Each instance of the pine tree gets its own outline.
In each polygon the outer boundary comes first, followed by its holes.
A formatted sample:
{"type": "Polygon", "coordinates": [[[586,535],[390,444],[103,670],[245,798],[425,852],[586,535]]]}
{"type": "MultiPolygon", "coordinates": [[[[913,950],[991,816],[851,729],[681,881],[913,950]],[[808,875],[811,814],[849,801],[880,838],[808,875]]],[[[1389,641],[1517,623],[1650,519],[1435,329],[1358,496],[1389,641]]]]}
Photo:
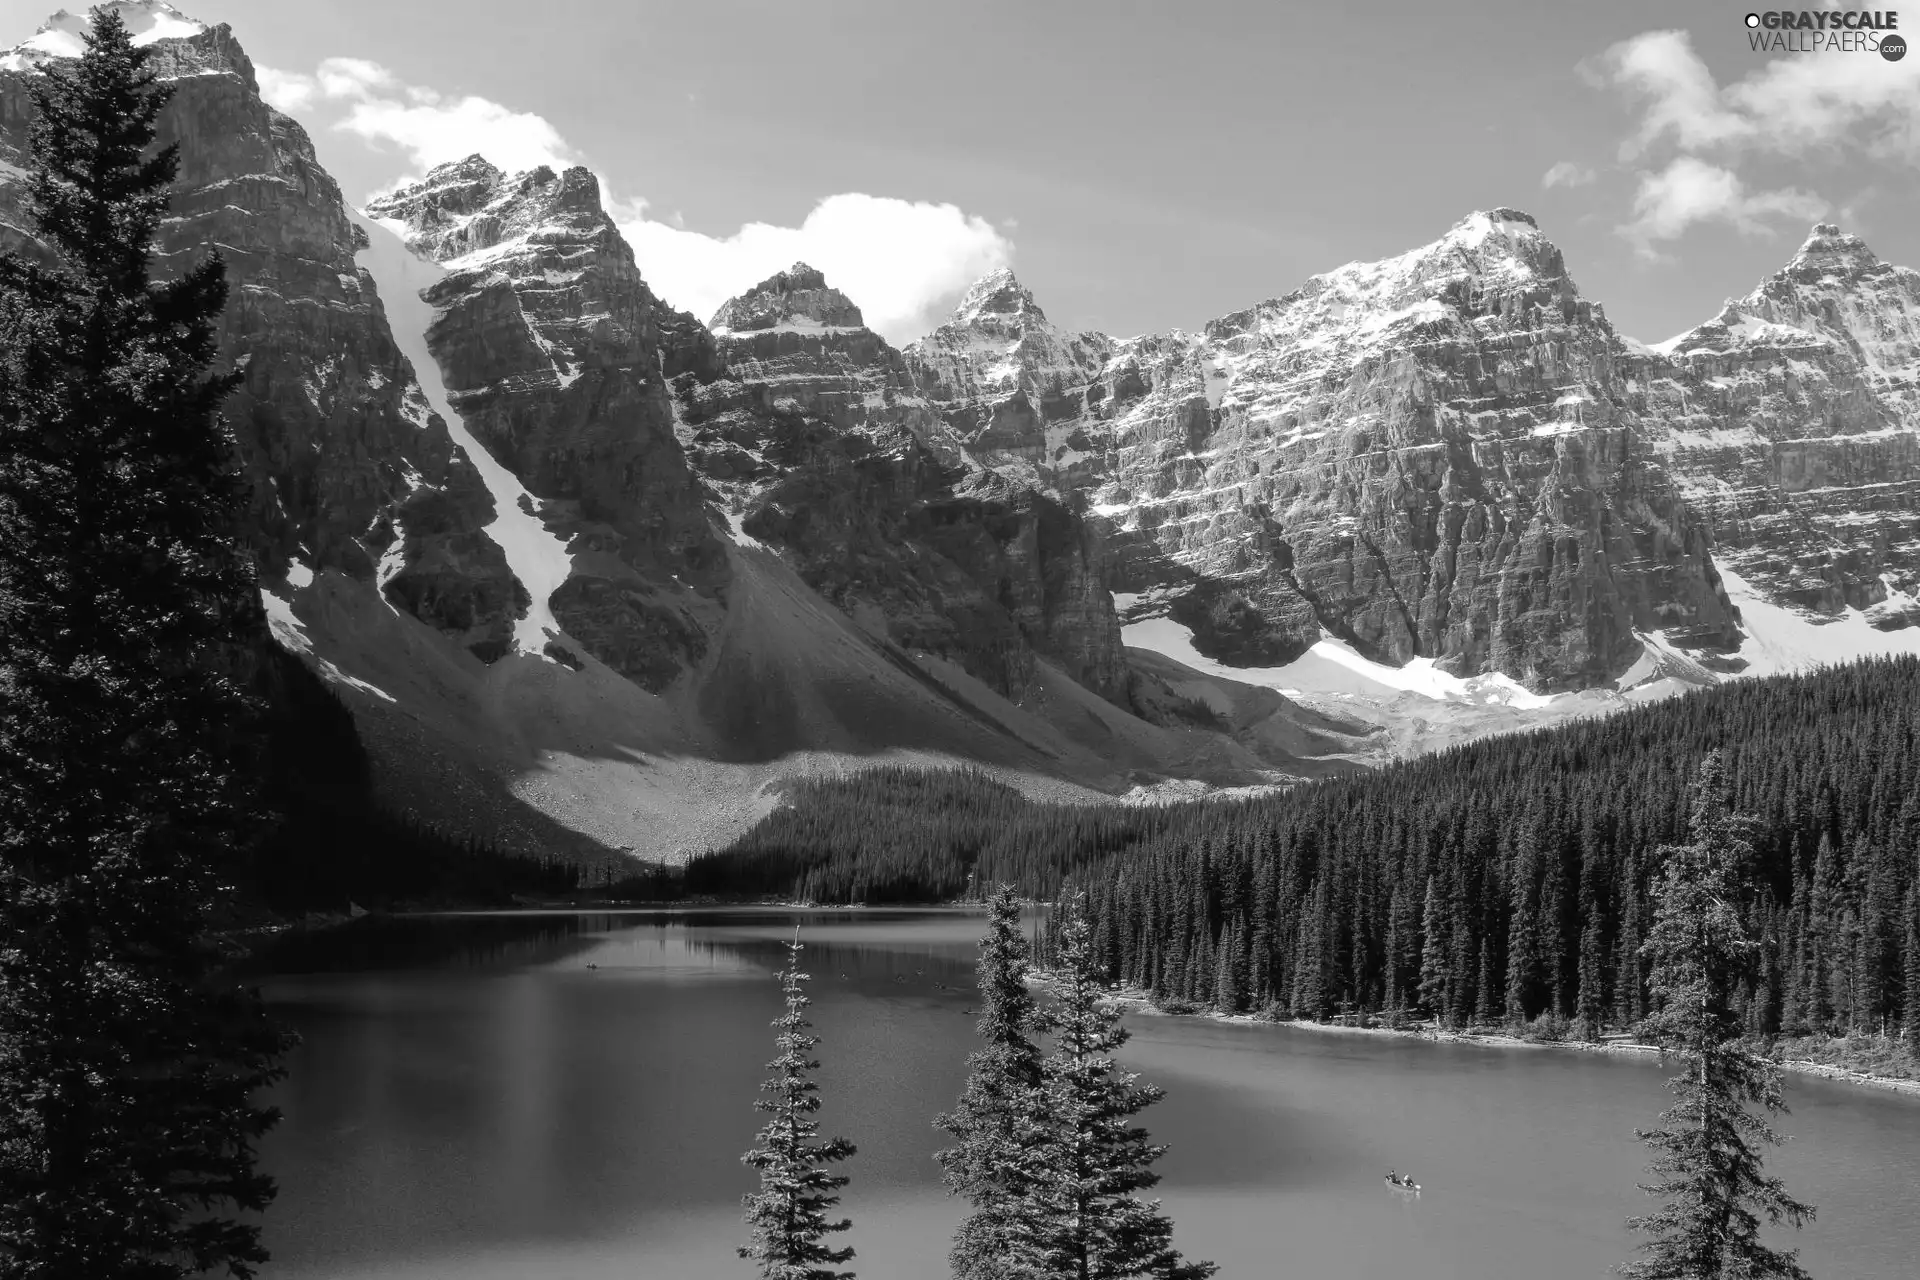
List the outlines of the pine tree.
{"type": "Polygon", "coordinates": [[[1606,999],[1602,966],[1602,945],[1599,919],[1597,913],[1588,918],[1582,931],[1579,955],[1577,1004],[1576,1013],[1580,1036],[1586,1040],[1598,1043],[1602,1038],[1606,999]]]}
{"type": "Polygon", "coordinates": [[[1484,1019],[1490,1017],[1499,1006],[1496,997],[1497,987],[1490,941],[1483,939],[1480,944],[1476,1003],[1479,1016],[1484,1019]]]}
{"type": "Polygon", "coordinates": [[[1216,968],[1213,1004],[1221,1012],[1233,1014],[1243,1013],[1248,1009],[1249,997],[1247,981],[1248,960],[1245,929],[1242,921],[1235,917],[1227,926],[1216,954],[1216,968]]]}
{"type": "Polygon", "coordinates": [[[153,150],[156,118],[169,97],[114,9],[97,13],[80,59],[47,65],[27,79],[35,109],[26,204],[43,253],[33,261],[0,254],[0,1277],[172,1278],[222,1267],[244,1278],[266,1259],[257,1225],[223,1215],[264,1210],[275,1188],[255,1167],[255,1145],[277,1116],[251,1099],[273,1079],[286,1042],[254,995],[221,976],[232,956],[211,926],[227,911],[228,881],[263,828],[251,790],[255,710],[233,675],[258,620],[251,571],[237,534],[242,498],[232,438],[216,415],[235,379],[209,375],[226,284],[218,254],[163,284],[149,274],[178,159],[174,148],[153,150]]]}
{"type": "Polygon", "coordinates": [[[1630,848],[1625,858],[1619,888],[1618,907],[1620,924],[1614,980],[1614,1019],[1617,1025],[1630,1029],[1635,1028],[1645,1014],[1643,987],[1644,972],[1641,954],[1641,911],[1643,900],[1639,893],[1639,859],[1630,848]]]}
{"type": "Polygon", "coordinates": [[[1423,912],[1423,946],[1419,987],[1419,1002],[1434,1019],[1439,1020],[1445,1016],[1445,994],[1449,978],[1446,946],[1443,936],[1441,906],[1433,880],[1430,876],[1427,881],[1423,912]]]}
{"type": "Polygon", "coordinates": [[[1037,1013],[1026,983],[1030,947],[1020,931],[1020,905],[1011,885],[1000,884],[989,901],[989,929],[982,941],[977,971],[982,1013],[977,1028],[984,1046],[969,1056],[969,1075],[957,1108],[938,1117],[935,1124],[956,1139],[956,1146],[935,1153],[950,1191],[968,1198],[975,1208],[956,1234],[950,1258],[956,1280],[999,1280],[1031,1274],[1019,1265],[1010,1214],[1024,1188],[1019,1179],[1027,1150],[1037,1135],[1041,1054],[1032,1037],[1037,1025],[1037,1013]]]}
{"type": "Polygon", "coordinates": [[[1778,1065],[1743,1048],[1734,992],[1750,975],[1758,950],[1742,917],[1753,891],[1746,880],[1752,851],[1743,829],[1747,822],[1729,811],[1722,759],[1716,751],[1705,758],[1694,790],[1689,843],[1665,849],[1665,870],[1656,886],[1656,919],[1643,949],[1652,967],[1652,987],[1660,1006],[1645,1025],[1663,1051],[1681,1057],[1686,1068],[1668,1082],[1677,1103],[1661,1116],[1666,1127],[1640,1133],[1659,1154],[1650,1169],[1663,1180],[1642,1189],[1666,1201],[1660,1209],[1627,1225],[1654,1237],[1641,1246],[1646,1257],[1621,1268],[1636,1280],[1761,1280],[1765,1277],[1806,1278],[1792,1251],[1775,1250],[1759,1240],[1760,1219],[1800,1226],[1814,1210],[1788,1196],[1779,1180],[1765,1176],[1756,1146],[1779,1141],[1763,1117],[1746,1109],[1753,1102],[1770,1114],[1784,1111],[1778,1065]]]}
{"type": "Polygon", "coordinates": [[[1508,964],[1505,1003],[1507,1021],[1515,1027],[1523,1026],[1528,1018],[1528,1012],[1536,986],[1537,956],[1537,939],[1535,915],[1527,898],[1517,886],[1509,926],[1508,964]]]}
{"type": "Polygon", "coordinates": [[[1905,916],[1904,1014],[1903,1028],[1909,1053],[1916,1061],[1920,1061],[1920,881],[1908,891],[1905,916]]]}
{"type": "Polygon", "coordinates": [[[1165,1150],[1129,1120],[1165,1095],[1159,1088],[1137,1084],[1137,1075],[1120,1067],[1111,1055],[1129,1039],[1119,1013],[1105,997],[1092,966],[1083,897],[1064,899],[1056,926],[1056,1004],[1040,1016],[1054,1043],[1042,1063],[1043,1129],[1026,1156],[1025,1186],[1012,1217],[1017,1223],[1018,1257],[1044,1280],[1203,1280],[1218,1270],[1213,1263],[1187,1263],[1171,1245],[1172,1224],[1155,1201],[1137,1196],[1159,1182],[1151,1166],[1165,1150]]]}
{"type": "Polygon", "coordinates": [[[1808,951],[1805,984],[1809,1020],[1816,1032],[1832,1032],[1836,1013],[1832,959],[1833,939],[1838,936],[1840,915],[1837,861],[1830,837],[1823,832],[1818,845],[1809,903],[1808,951]]]}
{"type": "Polygon", "coordinates": [[[850,1229],[850,1220],[829,1221],[826,1212],[839,1203],[837,1192],[850,1179],[827,1172],[827,1167],[855,1155],[856,1147],[842,1137],[816,1142],[819,1126],[813,1115],[821,1107],[817,1083],[809,1077],[821,1064],[809,1056],[820,1038],[809,1034],[804,1012],[811,1002],[803,990],[809,976],[800,970],[801,944],[796,937],[788,946],[788,961],[779,974],[785,1010],[771,1025],[778,1029],[776,1058],[767,1066],[775,1074],[763,1083],[754,1107],[772,1117],[756,1136],[757,1145],[742,1156],[743,1163],[760,1171],[761,1191],[744,1198],[745,1218],[754,1235],[751,1243],[738,1249],[739,1256],[756,1261],[765,1280],[850,1280],[853,1272],[834,1269],[854,1257],[852,1247],[829,1248],[826,1237],[850,1229]]]}

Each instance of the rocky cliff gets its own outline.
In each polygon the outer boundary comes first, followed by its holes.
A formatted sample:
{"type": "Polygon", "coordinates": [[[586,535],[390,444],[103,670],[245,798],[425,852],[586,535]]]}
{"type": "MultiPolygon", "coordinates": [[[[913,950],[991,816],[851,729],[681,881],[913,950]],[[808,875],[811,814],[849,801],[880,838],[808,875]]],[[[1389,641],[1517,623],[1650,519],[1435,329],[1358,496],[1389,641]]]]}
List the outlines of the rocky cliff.
{"type": "Polygon", "coordinates": [[[1107,584],[1103,543],[1061,500],[974,463],[955,434],[918,393],[902,355],[866,327],[857,306],[802,263],[726,303],[712,320],[725,375],[705,383],[689,373],[678,381],[688,454],[728,503],[741,537],[781,549],[811,586],[895,646],[949,658],[1017,705],[1033,690],[1037,657],[1053,658],[1075,680],[1114,702],[1127,706],[1129,679],[1107,584]]]}
{"type": "Polygon", "coordinates": [[[1920,623],[1920,272],[1880,262],[1861,239],[1821,223],[1787,265],[1710,321],[1630,360],[1629,369],[1646,384],[1646,416],[1662,425],[1655,444],[1691,505],[1711,528],[1717,560],[1770,599],[1824,617],[1860,609],[1885,631],[1920,623]]]}
{"type": "Polygon", "coordinates": [[[1089,476],[1075,466],[1087,444],[1081,420],[1100,394],[1098,380],[1116,346],[1112,339],[1097,333],[1066,333],[1056,328],[1009,269],[1001,267],[969,288],[949,321],[906,350],[917,386],[940,410],[974,455],[996,466],[1017,470],[1020,463],[1069,486],[1089,476]]]}
{"type": "MultiPolygon", "coordinates": [[[[156,70],[174,84],[174,97],[159,122],[160,139],[181,149],[171,215],[161,231],[158,270],[199,261],[217,244],[225,258],[231,294],[220,323],[220,364],[244,374],[224,413],[237,435],[252,494],[250,523],[263,585],[279,601],[278,618],[290,594],[328,570],[384,587],[390,600],[464,644],[485,648],[502,644],[524,602],[499,546],[481,531],[494,517],[494,501],[477,471],[454,445],[443,420],[430,411],[410,365],[395,344],[383,306],[356,256],[364,244],[331,177],[320,167],[302,126],[262,102],[251,62],[225,25],[208,28],[152,1],[117,5],[142,43],[157,43],[156,70]]],[[[0,61],[0,245],[36,251],[26,232],[22,171],[32,110],[26,81],[44,61],[76,55],[85,21],[62,13],[0,61]]]]}
{"type": "MultiPolygon", "coordinates": [[[[206,28],[156,0],[119,4],[177,91],[162,127],[183,158],[162,254],[185,262],[221,244],[234,291],[222,328],[221,361],[247,374],[229,406],[255,496],[250,526],[273,635],[317,667],[352,706],[388,804],[445,827],[530,851],[633,849],[669,858],[714,842],[764,810],[780,777],[883,757],[975,762],[1029,787],[1083,797],[1177,777],[1257,784],[1365,742],[1365,731],[1301,713],[1281,696],[1179,671],[1133,672],[1121,649],[1101,537],[1066,501],[982,465],[919,392],[907,364],[817,272],[796,266],[727,306],[710,329],[650,294],[585,169],[507,174],[476,156],[351,210],[296,123],[264,104],[252,66],[226,27],[206,28]]],[[[7,245],[35,253],[21,205],[31,77],[48,61],[77,55],[87,19],[62,15],[0,62],[0,213],[7,245]]]]}
{"type": "Polygon", "coordinates": [[[709,525],[703,492],[676,442],[662,366],[667,335],[684,333],[690,318],[677,319],[649,291],[601,202],[597,180],[583,167],[559,173],[544,167],[510,177],[477,156],[434,169],[423,181],[370,202],[366,213],[397,230],[410,250],[439,264],[445,273],[423,292],[436,314],[426,335],[452,410],[492,458],[523,486],[546,533],[565,545],[569,562],[546,602],[559,629],[608,666],[655,692],[701,659],[728,573],[725,556],[709,525]]]}
{"type": "MultiPolygon", "coordinates": [[[[1096,337],[1048,334],[1030,317],[1009,347],[1001,309],[956,314],[952,326],[908,355],[950,418],[1025,419],[1035,383],[1055,389],[1037,465],[1057,487],[1081,494],[1116,546],[1116,589],[1154,596],[1193,631],[1200,652],[1235,664],[1284,665],[1327,634],[1388,665],[1426,657],[1451,674],[1503,673],[1540,690],[1576,689],[1612,681],[1643,652],[1636,632],[1670,630],[1694,645],[1732,646],[1737,623],[1711,563],[1711,540],[1646,437],[1620,343],[1599,307],[1580,296],[1558,252],[1526,214],[1504,209],[1470,215],[1437,242],[1385,262],[1351,264],[1191,334],[1176,332],[1106,345],[1096,337]],[[967,351],[1001,352],[973,382],[951,372],[967,351]],[[1103,348],[1105,365],[1075,389],[1103,348]]],[[[976,292],[1019,294],[1007,279],[989,279],[976,292]]]]}
{"type": "MultiPolygon", "coordinates": [[[[969,289],[948,324],[901,351],[866,328],[858,305],[805,263],[774,275],[701,322],[653,296],[585,169],[507,174],[476,155],[351,211],[298,124],[261,102],[253,68],[227,28],[196,24],[158,0],[119,3],[178,91],[162,126],[183,157],[162,266],[223,247],[233,287],[220,358],[246,375],[229,407],[254,493],[251,528],[272,628],[351,700],[391,804],[517,848],[631,848],[668,857],[710,844],[765,810],[781,777],[887,759],[972,762],[1054,797],[1281,781],[1564,715],[1589,715],[1722,673],[1917,641],[1919,278],[1823,225],[1789,266],[1709,323],[1655,349],[1620,338],[1528,215],[1502,208],[1468,217],[1435,242],[1385,262],[1349,264],[1203,328],[1123,339],[1059,329],[1006,270],[969,289]],[[1798,627],[1790,643],[1756,640],[1761,623],[1798,627]]],[[[86,20],[61,15],[0,61],[0,244],[36,253],[21,206],[31,75],[78,52],[86,20]]]]}

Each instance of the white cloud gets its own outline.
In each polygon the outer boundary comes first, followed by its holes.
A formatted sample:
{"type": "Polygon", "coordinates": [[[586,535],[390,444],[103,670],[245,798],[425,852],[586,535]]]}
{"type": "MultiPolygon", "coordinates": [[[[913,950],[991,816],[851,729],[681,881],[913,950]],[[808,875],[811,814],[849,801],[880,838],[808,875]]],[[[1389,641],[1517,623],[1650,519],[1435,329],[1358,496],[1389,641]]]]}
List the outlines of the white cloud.
{"type": "MultiPolygon", "coordinates": [[[[999,229],[953,205],[855,193],[825,196],[796,228],[751,221],[729,236],[712,236],[684,228],[677,214],[669,222],[650,215],[646,200],[616,197],[614,184],[600,174],[604,205],[634,249],[643,275],[660,297],[706,322],[722,302],[798,261],[807,261],[860,306],[869,326],[896,343],[921,336],[942,318],[938,313],[981,274],[1010,262],[1014,246],[999,229]]],[[[436,164],[478,153],[506,171],[583,164],[586,160],[546,119],[477,96],[453,97],[402,82],[384,67],[361,59],[329,58],[310,75],[257,67],[263,95],[283,112],[328,108],[339,113],[331,128],[405,157],[409,171],[395,182],[417,177],[436,164]]]]}
{"type": "Polygon", "coordinates": [[[822,199],[797,228],[751,222],[729,237],[714,237],[641,216],[616,216],[621,230],[634,249],[642,274],[661,297],[705,322],[724,301],[800,260],[814,266],[860,307],[869,326],[897,344],[921,336],[944,318],[937,312],[978,277],[1011,261],[1013,245],[989,223],[950,204],[911,201],[845,192],[822,199]]]}
{"type": "Polygon", "coordinates": [[[273,107],[287,114],[310,107],[318,96],[318,87],[314,77],[301,74],[282,71],[265,65],[256,65],[256,76],[262,96],[273,107]]]}
{"type": "Polygon", "coordinates": [[[376,89],[397,86],[399,81],[387,69],[376,63],[364,59],[337,57],[324,60],[318,67],[315,78],[322,93],[331,98],[366,97],[376,89]]]}
{"type": "Polygon", "coordinates": [[[1700,149],[1748,135],[1751,124],[1725,107],[1710,70],[1693,50],[1688,32],[1676,30],[1650,31],[1613,46],[1599,59],[1598,78],[1639,100],[1644,112],[1635,133],[1621,144],[1620,158],[1633,161],[1666,137],[1671,137],[1682,149],[1700,149]]]}
{"type": "Polygon", "coordinates": [[[307,109],[322,101],[345,106],[345,114],[331,125],[336,130],[352,134],[377,147],[397,149],[408,159],[410,171],[401,180],[417,177],[435,165],[479,152],[504,169],[516,171],[544,164],[559,168],[579,163],[581,158],[545,118],[474,95],[451,97],[428,88],[404,84],[382,65],[362,59],[332,57],[321,62],[312,76],[268,67],[256,67],[264,98],[284,112],[307,109]]]}
{"type": "Polygon", "coordinates": [[[1643,253],[1701,223],[1721,222],[1748,234],[1764,230],[1763,218],[1814,218],[1827,212],[1828,202],[1800,189],[1750,191],[1737,169],[1749,159],[1841,158],[1858,155],[1905,164],[1920,162],[1920,78],[1915,64],[1844,52],[1773,58],[1749,75],[1722,87],[1681,30],[1649,31],[1616,45],[1581,70],[1591,82],[1623,91],[1640,109],[1635,126],[1620,148],[1621,159],[1641,162],[1632,220],[1619,229],[1643,253]],[[1650,167],[1654,155],[1664,152],[1670,157],[1664,168],[1650,167]]]}
{"type": "Polygon", "coordinates": [[[1829,55],[1774,58],[1762,72],[1728,86],[1724,95],[1753,125],[1753,144],[1796,156],[1829,145],[1857,146],[1878,157],[1920,163],[1920,64],[1841,53],[1829,55]]]}
{"type": "Polygon", "coordinates": [[[1551,166],[1541,178],[1541,187],[1549,189],[1562,186],[1571,188],[1590,184],[1596,180],[1595,170],[1572,161],[1560,161],[1551,166]]]}
{"type": "Polygon", "coordinates": [[[1744,150],[1793,155],[1824,146],[1858,147],[1883,156],[1920,159],[1920,75],[1913,64],[1842,52],[1803,57],[1775,57],[1759,70],[1722,88],[1693,48],[1688,32],[1668,30],[1647,32],[1612,47],[1598,62],[1596,78],[1624,91],[1642,105],[1642,116],[1635,131],[1621,146],[1622,159],[1635,159],[1667,140],[1683,151],[1744,150]]]}
{"type": "Polygon", "coordinates": [[[1816,195],[1794,189],[1750,193],[1734,171],[1685,154],[1674,159],[1663,171],[1642,173],[1634,203],[1634,219],[1622,229],[1643,255],[1655,257],[1655,242],[1675,239],[1693,225],[1712,222],[1724,223],[1747,235],[1764,232],[1763,217],[1790,216],[1806,221],[1826,215],[1829,205],[1816,195]]]}

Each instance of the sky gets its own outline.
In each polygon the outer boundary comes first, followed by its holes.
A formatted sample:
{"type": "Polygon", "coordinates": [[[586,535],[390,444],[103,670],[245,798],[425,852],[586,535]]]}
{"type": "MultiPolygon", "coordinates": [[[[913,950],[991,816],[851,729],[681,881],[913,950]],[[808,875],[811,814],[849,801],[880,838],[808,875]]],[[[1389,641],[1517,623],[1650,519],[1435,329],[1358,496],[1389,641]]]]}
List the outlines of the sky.
{"type": "MultiPolygon", "coordinates": [[[[822,269],[897,344],[936,325],[972,278],[1009,264],[1056,324],[1123,335],[1201,326],[1347,262],[1391,256],[1435,239],[1473,209],[1525,209],[1561,248],[1576,282],[1624,334],[1654,342],[1703,321],[1787,262],[1815,220],[1837,221],[1891,261],[1920,267],[1920,53],[1892,63],[1870,50],[1755,52],[1740,3],[1476,4],[969,0],[966,4],[697,0],[180,0],[187,15],[232,26],[270,98],[309,127],[322,161],[355,200],[478,150],[506,168],[576,163],[591,167],[655,291],[706,319],[723,299],[801,258],[822,269]]],[[[26,36],[46,17],[47,0],[0,0],[0,48],[26,36]]],[[[1902,17],[1920,34],[1920,4],[1902,17]]]]}

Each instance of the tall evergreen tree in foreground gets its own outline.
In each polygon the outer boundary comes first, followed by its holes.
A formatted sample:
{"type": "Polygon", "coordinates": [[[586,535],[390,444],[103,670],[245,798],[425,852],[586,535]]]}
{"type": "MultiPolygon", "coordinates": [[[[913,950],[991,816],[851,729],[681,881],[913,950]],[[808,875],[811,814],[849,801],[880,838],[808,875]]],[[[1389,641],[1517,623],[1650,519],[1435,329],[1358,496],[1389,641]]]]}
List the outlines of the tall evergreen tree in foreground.
{"type": "Polygon", "coordinates": [[[251,707],[230,673],[250,629],[251,574],[235,533],[240,496],[231,440],[215,414],[233,381],[208,375],[226,283],[218,256],[164,284],[149,277],[154,240],[177,164],[173,148],[152,152],[156,117],[168,97],[113,9],[99,13],[78,61],[50,63],[29,81],[36,109],[27,205],[46,260],[0,255],[0,1278],[167,1278],[222,1268],[244,1278],[265,1258],[256,1227],[223,1215],[263,1209],[274,1188],[255,1168],[255,1144],[275,1118],[249,1098],[275,1076],[283,1041],[253,996],[218,979],[228,956],[211,931],[237,858],[257,832],[249,788],[251,707]]]}
{"type": "Polygon", "coordinates": [[[1779,1180],[1765,1175],[1757,1147],[1780,1141],[1765,1121],[1745,1106],[1755,1102],[1768,1114],[1784,1111],[1778,1066],[1740,1046],[1743,1023],[1734,998],[1761,950],[1744,922],[1754,893],[1747,879],[1751,850],[1743,829],[1751,822],[1730,812],[1721,756],[1715,751],[1704,759],[1692,798],[1689,843],[1664,849],[1665,868],[1655,888],[1655,919],[1642,950],[1651,967],[1650,982],[1658,1007],[1642,1026],[1663,1050],[1682,1058],[1685,1069],[1668,1083],[1678,1101],[1661,1117],[1665,1126],[1639,1135],[1659,1153],[1650,1168],[1662,1181],[1643,1188],[1666,1203],[1628,1225],[1653,1237],[1641,1246],[1646,1257],[1622,1267],[1623,1274],[1641,1280],[1760,1280],[1764,1277],[1805,1278],[1793,1252],[1771,1249],[1759,1240],[1760,1219],[1799,1227],[1815,1211],[1788,1196],[1779,1180]]]}
{"type": "Polygon", "coordinates": [[[1031,1275],[1052,1280],[1204,1280],[1218,1269],[1210,1262],[1186,1263],[1171,1245],[1172,1224],[1155,1201],[1136,1196],[1160,1180],[1150,1167],[1167,1148],[1150,1143],[1148,1132],[1129,1121],[1165,1094],[1160,1088],[1137,1084],[1137,1074],[1119,1067],[1112,1054],[1129,1039],[1118,1011],[1104,995],[1084,898],[1077,895],[1059,905],[1050,936],[1051,956],[1057,971],[1054,1005],[1040,1014],[1041,1027],[1052,1036],[1052,1048],[1042,1063],[1038,1140],[1024,1153],[1025,1167],[1013,1212],[1020,1259],[1031,1275]]]}
{"type": "Polygon", "coordinates": [[[1026,1188],[1022,1175],[1041,1133],[1037,1117],[1042,1057],[1033,1038],[1039,1017],[1026,983],[1031,949],[1020,928],[1020,903],[1011,885],[1001,884],[991,896],[988,933],[983,939],[977,971],[982,1013],[976,1029],[985,1045],[969,1056],[969,1076],[957,1108],[936,1118],[936,1125],[954,1137],[957,1144],[936,1154],[951,1192],[966,1196],[975,1208],[957,1231],[950,1260],[956,1280],[1009,1280],[1036,1274],[1023,1258],[1015,1213],[1026,1188]]]}
{"type": "Polygon", "coordinates": [[[811,1002],[803,992],[808,976],[799,969],[802,944],[796,939],[788,944],[788,963],[778,974],[785,1002],[784,1013],[771,1024],[778,1029],[776,1058],[767,1065],[774,1074],[763,1083],[755,1107],[771,1117],[755,1138],[758,1145],[744,1154],[742,1161],[760,1172],[761,1190],[743,1199],[753,1240],[737,1252],[757,1263],[765,1280],[850,1280],[853,1272],[834,1269],[854,1257],[852,1247],[831,1248],[824,1242],[829,1235],[849,1229],[850,1220],[829,1221],[826,1212],[839,1203],[837,1192],[850,1179],[827,1172],[827,1167],[855,1155],[855,1146],[841,1137],[818,1143],[818,1123],[811,1117],[821,1106],[817,1084],[809,1077],[821,1064],[809,1056],[820,1038],[809,1034],[804,1012],[811,1002]]]}

